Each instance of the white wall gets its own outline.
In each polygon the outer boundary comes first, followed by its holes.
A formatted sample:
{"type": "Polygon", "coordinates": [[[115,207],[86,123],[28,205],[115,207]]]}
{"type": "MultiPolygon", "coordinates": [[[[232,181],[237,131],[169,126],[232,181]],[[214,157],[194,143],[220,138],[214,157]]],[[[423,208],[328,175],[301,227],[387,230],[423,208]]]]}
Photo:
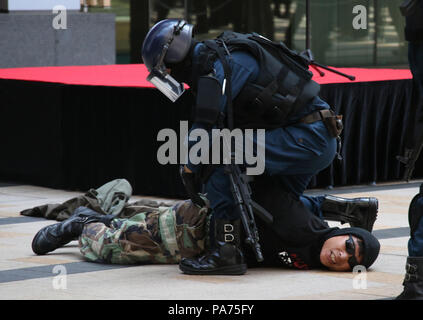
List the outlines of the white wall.
{"type": "Polygon", "coordinates": [[[69,10],[80,10],[80,0],[0,0],[0,9],[12,11],[33,10],[47,10],[51,11],[55,6],[59,5],[63,5],[69,10]]]}

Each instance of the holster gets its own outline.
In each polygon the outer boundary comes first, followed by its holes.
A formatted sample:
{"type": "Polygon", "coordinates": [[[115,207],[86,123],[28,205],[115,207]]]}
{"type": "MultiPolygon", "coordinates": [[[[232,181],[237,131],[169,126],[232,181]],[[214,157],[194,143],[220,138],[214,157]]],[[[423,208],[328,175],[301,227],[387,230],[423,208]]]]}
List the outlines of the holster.
{"type": "Polygon", "coordinates": [[[322,120],[330,134],[335,138],[339,137],[343,130],[342,115],[336,115],[332,110],[328,109],[317,111],[313,113],[308,115],[299,121],[305,123],[311,123],[322,120]]]}
{"type": "Polygon", "coordinates": [[[332,111],[330,116],[323,116],[322,114],[322,120],[324,123],[326,127],[333,137],[339,137],[343,130],[342,115],[335,115],[332,111]]]}

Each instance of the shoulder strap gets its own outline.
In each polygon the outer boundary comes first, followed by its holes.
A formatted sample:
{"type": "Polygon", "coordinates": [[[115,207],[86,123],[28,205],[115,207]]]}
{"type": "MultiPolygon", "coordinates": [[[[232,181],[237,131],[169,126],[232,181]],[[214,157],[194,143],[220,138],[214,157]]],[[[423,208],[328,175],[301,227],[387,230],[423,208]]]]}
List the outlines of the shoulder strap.
{"type": "MultiPolygon", "coordinates": [[[[217,53],[218,57],[222,64],[224,70],[224,74],[226,82],[225,87],[225,92],[227,99],[226,103],[227,115],[227,124],[229,129],[231,130],[234,128],[233,113],[232,89],[231,81],[232,75],[231,69],[225,57],[225,50],[222,46],[218,45],[218,41],[225,45],[223,38],[219,40],[206,40],[204,43],[206,46],[217,53]]],[[[226,50],[228,55],[230,56],[230,52],[226,50]]]]}
{"type": "Polygon", "coordinates": [[[288,48],[283,42],[278,42],[272,41],[256,33],[252,33],[248,38],[256,42],[265,50],[277,58],[281,62],[289,67],[292,71],[297,73],[303,77],[307,80],[311,79],[313,75],[309,70],[310,61],[303,56],[297,52],[288,48]]]}

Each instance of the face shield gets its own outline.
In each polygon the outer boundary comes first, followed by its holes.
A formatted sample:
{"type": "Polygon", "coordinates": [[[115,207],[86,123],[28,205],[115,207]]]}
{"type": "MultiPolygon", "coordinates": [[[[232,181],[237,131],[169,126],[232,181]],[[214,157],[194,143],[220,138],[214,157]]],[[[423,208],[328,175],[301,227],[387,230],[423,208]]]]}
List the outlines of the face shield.
{"type": "Polygon", "coordinates": [[[185,92],[184,85],[180,83],[167,73],[164,65],[161,67],[155,67],[148,76],[147,80],[151,83],[158,89],[168,98],[173,102],[174,102],[185,92]]]}
{"type": "Polygon", "coordinates": [[[184,85],[175,79],[167,72],[166,67],[164,63],[164,59],[169,48],[175,36],[178,35],[185,25],[185,22],[182,26],[178,25],[183,22],[179,22],[174,28],[172,35],[164,46],[160,56],[157,63],[152,70],[146,79],[151,83],[173,102],[175,102],[184,92],[184,85]]]}

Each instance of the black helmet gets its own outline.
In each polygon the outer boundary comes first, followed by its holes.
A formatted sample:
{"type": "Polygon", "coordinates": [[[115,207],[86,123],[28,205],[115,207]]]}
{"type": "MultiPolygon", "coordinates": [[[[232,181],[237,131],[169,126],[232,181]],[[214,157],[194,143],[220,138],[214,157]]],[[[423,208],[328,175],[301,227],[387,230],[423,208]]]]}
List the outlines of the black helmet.
{"type": "Polygon", "coordinates": [[[144,41],[142,49],[142,57],[145,65],[150,72],[147,80],[154,84],[158,89],[174,102],[181,96],[184,91],[183,85],[170,76],[166,70],[166,64],[175,64],[184,60],[190,49],[192,41],[192,32],[193,26],[185,21],[176,19],[167,19],[161,21],[154,25],[148,33],[144,41]]]}

